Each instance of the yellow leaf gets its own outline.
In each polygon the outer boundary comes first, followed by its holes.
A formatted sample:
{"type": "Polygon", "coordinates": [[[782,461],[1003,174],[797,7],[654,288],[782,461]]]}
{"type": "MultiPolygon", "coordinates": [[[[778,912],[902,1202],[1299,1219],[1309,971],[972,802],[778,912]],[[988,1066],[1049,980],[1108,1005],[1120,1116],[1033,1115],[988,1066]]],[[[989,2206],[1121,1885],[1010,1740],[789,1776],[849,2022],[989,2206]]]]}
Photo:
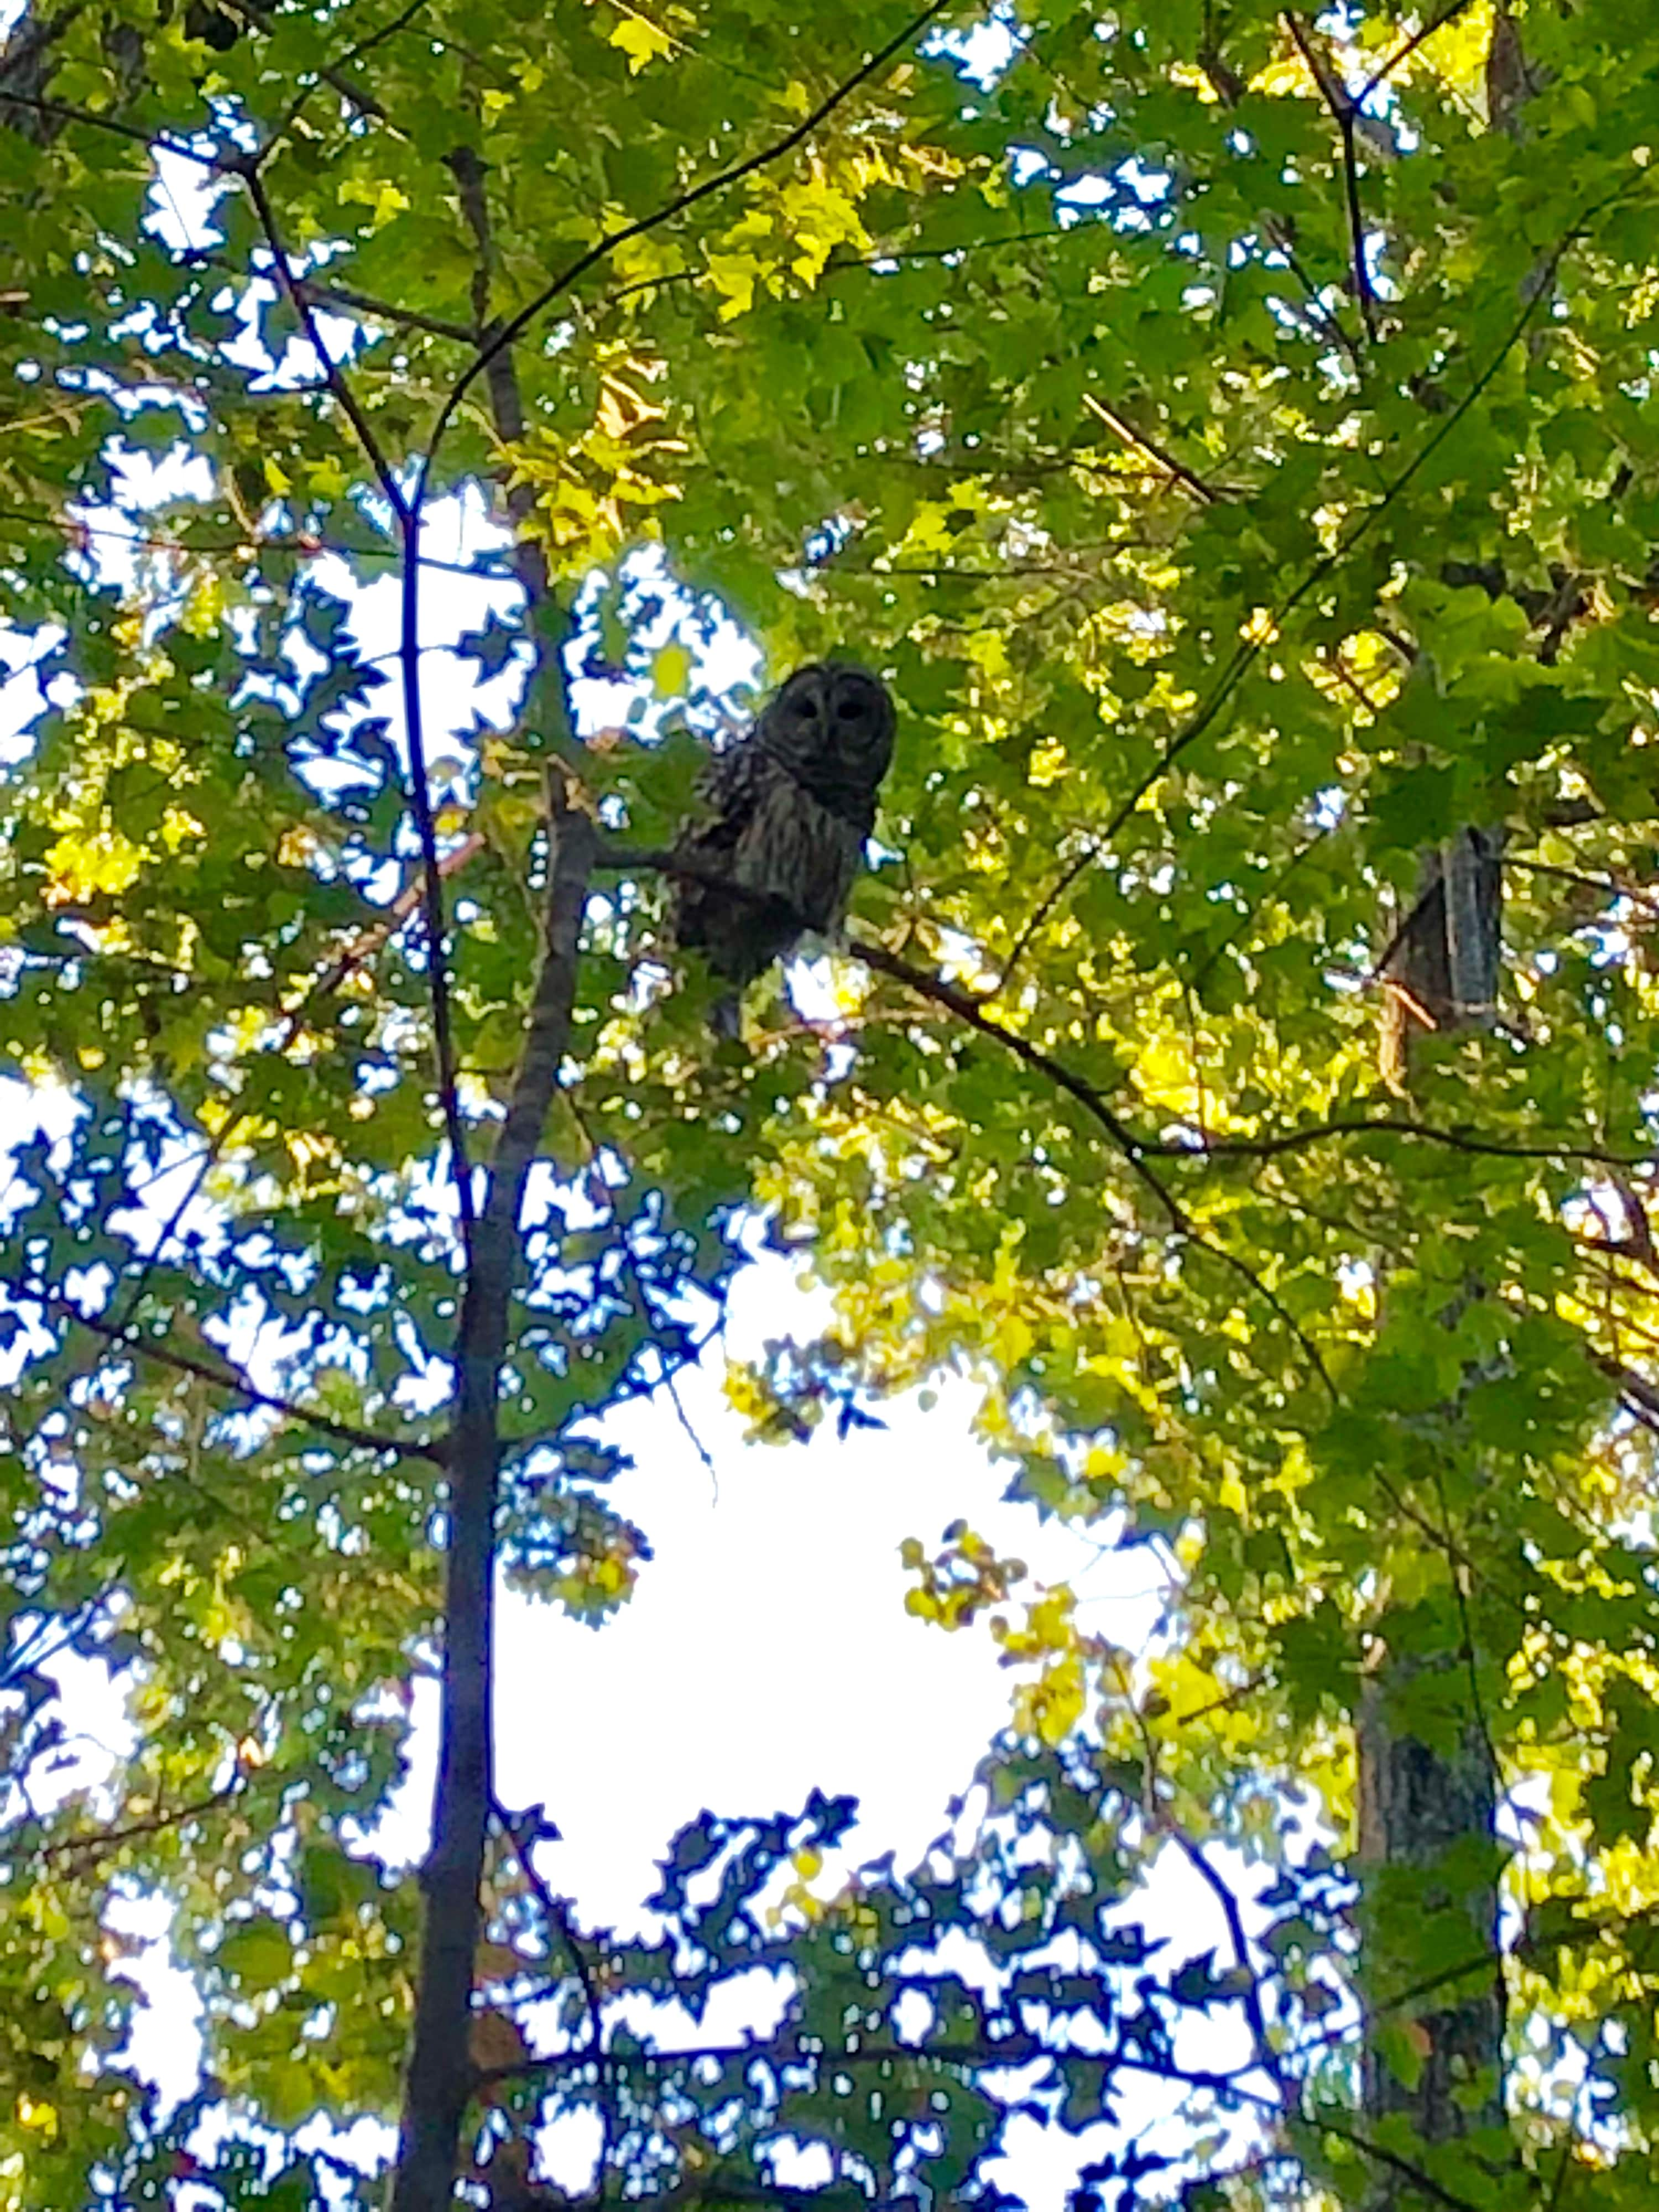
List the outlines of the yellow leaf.
{"type": "Polygon", "coordinates": [[[667,55],[672,52],[672,41],[666,34],[642,16],[630,13],[623,16],[611,32],[609,42],[624,52],[628,58],[630,74],[638,74],[650,61],[667,55]]]}
{"type": "Polygon", "coordinates": [[[116,895],[130,887],[139,873],[143,860],[141,849],[116,830],[102,829],[86,834],[70,833],[55,841],[44,857],[51,882],[46,901],[52,905],[77,902],[103,890],[116,895]]]}
{"type": "Polygon", "coordinates": [[[1033,1332],[1028,1322],[1018,1314],[1012,1314],[1003,1319],[996,1330],[996,1347],[1000,1359],[1005,1366],[1011,1367],[1021,1361],[1031,1349],[1034,1340],[1033,1332]]]}
{"type": "Polygon", "coordinates": [[[761,264],[754,256],[744,254],[711,254],[708,258],[709,273],[718,290],[725,295],[719,312],[721,319],[727,321],[750,309],[761,264]]]}
{"type": "Polygon", "coordinates": [[[330,499],[337,499],[343,496],[349,488],[349,481],[338,459],[330,453],[308,465],[308,486],[314,495],[330,499]]]}
{"type": "Polygon", "coordinates": [[[655,696],[660,699],[682,696],[685,693],[690,675],[691,659],[689,650],[682,645],[669,645],[658,653],[653,663],[653,681],[655,696]]]}

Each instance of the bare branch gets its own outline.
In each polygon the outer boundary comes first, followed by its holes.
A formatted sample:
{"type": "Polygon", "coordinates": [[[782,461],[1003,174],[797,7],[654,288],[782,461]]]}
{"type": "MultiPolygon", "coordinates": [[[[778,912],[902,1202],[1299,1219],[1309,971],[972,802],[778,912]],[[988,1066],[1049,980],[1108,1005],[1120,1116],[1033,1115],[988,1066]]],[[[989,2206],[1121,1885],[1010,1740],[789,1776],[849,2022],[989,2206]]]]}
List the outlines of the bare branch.
{"type": "Polygon", "coordinates": [[[322,368],[330,392],[349,420],[386,499],[401,525],[407,520],[409,504],[343,369],[334,361],[323,339],[311,299],[295,277],[284,247],[276,215],[257,161],[249,161],[241,165],[241,173],[271,252],[281,286],[299,315],[307,337],[322,368]]]}

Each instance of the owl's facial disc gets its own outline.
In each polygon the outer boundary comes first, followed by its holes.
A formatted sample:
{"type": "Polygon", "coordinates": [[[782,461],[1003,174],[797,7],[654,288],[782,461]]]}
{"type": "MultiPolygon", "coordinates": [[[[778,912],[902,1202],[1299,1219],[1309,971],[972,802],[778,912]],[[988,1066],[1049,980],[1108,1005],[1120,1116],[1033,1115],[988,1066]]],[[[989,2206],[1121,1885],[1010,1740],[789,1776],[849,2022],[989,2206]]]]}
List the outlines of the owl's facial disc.
{"type": "Polygon", "coordinates": [[[890,747],[892,731],[891,708],[884,689],[876,680],[860,672],[841,672],[831,688],[830,720],[836,750],[845,758],[863,762],[884,757],[890,747]]]}

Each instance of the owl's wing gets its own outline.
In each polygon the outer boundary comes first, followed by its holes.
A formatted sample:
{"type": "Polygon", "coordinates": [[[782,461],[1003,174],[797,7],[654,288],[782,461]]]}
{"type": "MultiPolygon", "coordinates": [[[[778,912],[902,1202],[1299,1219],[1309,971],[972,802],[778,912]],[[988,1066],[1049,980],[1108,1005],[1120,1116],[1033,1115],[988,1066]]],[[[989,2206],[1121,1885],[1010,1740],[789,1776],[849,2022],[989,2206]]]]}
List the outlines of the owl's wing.
{"type": "Polygon", "coordinates": [[[751,742],[742,742],[712,757],[699,774],[695,788],[699,810],[682,824],[675,848],[685,856],[696,850],[714,860],[734,850],[759,808],[770,773],[770,765],[759,747],[751,742]]]}
{"type": "Polygon", "coordinates": [[[781,774],[758,745],[745,741],[712,758],[697,780],[700,811],[683,824],[674,846],[675,856],[717,881],[680,878],[672,885],[670,915],[670,941],[679,949],[700,948],[717,971],[743,983],[758,975],[799,937],[799,923],[764,899],[732,894],[723,885],[750,883],[753,872],[744,864],[744,850],[763,814],[767,795],[781,774]]]}

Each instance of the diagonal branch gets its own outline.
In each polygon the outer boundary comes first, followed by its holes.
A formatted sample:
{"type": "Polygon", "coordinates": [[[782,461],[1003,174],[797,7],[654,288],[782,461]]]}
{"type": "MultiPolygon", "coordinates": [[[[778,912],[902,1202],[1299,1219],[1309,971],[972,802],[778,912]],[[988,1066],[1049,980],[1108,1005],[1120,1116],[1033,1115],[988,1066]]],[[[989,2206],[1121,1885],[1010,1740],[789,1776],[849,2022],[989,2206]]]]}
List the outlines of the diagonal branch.
{"type": "MultiPolygon", "coordinates": [[[[317,82],[326,84],[361,113],[371,117],[386,127],[395,128],[386,108],[377,99],[354,83],[346,72],[361,59],[402,32],[427,3],[427,0],[407,0],[407,4],[389,22],[353,44],[336,62],[316,69],[317,82]]],[[[315,88],[307,86],[296,94],[276,135],[287,135],[315,88]]],[[[258,23],[260,11],[247,0],[229,0],[229,4],[246,20],[258,23]]]]}
{"type": "MultiPolygon", "coordinates": [[[[1202,1158],[1201,1148],[1143,1140],[1117,1114],[1101,1091],[1045,1050],[992,1018],[971,994],[908,963],[870,939],[847,939],[847,948],[854,956],[999,1043],[1039,1073],[1079,1105],[1101,1127],[1136,1179],[1151,1193],[1174,1232],[1240,1277],[1293,1338],[1333,1398],[1335,1387],[1319,1350],[1260,1273],[1239,1255],[1206,1234],[1149,1163],[1152,1158],[1202,1158]]],[[[605,848],[595,863],[605,868],[652,869],[688,880],[708,882],[732,896],[755,896],[715,872],[698,869],[673,852],[605,848]]]]}
{"type": "MultiPolygon", "coordinates": [[[[321,306],[336,312],[369,317],[392,325],[421,330],[430,335],[471,345],[476,342],[476,332],[471,326],[434,317],[336,282],[312,275],[295,276],[291,281],[295,289],[321,306]]],[[[222,270],[239,276],[248,273],[234,258],[206,247],[185,250],[179,258],[187,266],[222,270]]]]}
{"type": "Polygon", "coordinates": [[[0,92],[0,107],[18,106],[42,116],[75,123],[117,136],[142,146],[153,154],[160,149],[213,173],[230,179],[246,174],[246,156],[211,154],[167,131],[151,131],[115,116],[14,88],[0,92]]]}
{"type": "Polygon", "coordinates": [[[134,1841],[181,1826],[232,1803],[243,1791],[247,1778],[239,1761],[227,1784],[209,1797],[155,1813],[118,1827],[107,1828],[90,1836],[72,1837],[40,1844],[28,1855],[40,1861],[90,1858],[120,1848],[134,1841]]]}
{"type": "Polygon", "coordinates": [[[259,1389],[227,1356],[210,1362],[136,1334],[131,1321],[108,1320],[88,1313],[67,1297],[36,1285],[12,1280],[0,1282],[0,1290],[18,1304],[31,1304],[54,1313],[132,1356],[200,1380],[260,1409],[268,1411],[355,1448],[445,1463],[444,1443],[391,1436],[345,1422],[259,1389]]]}
{"type": "Polygon", "coordinates": [[[1282,2097],[1290,2094],[1280,2054],[1273,2048],[1261,1999],[1260,1978],[1254,1965],[1237,1895],[1212,1863],[1200,1843],[1172,1816],[1162,1814],[1158,1824],[1174,1842],[1218,1904],[1226,1925],[1237,1972],[1243,1979],[1241,1997],[1257,2061],[1282,2097]]]}
{"type": "Polygon", "coordinates": [[[379,441],[343,369],[333,359],[323,338],[308,289],[296,276],[283,244],[276,217],[257,161],[249,158],[238,166],[270,251],[281,288],[299,316],[307,340],[318,357],[330,392],[348,418],[383,493],[401,525],[408,514],[408,502],[379,441]]]}
{"type": "Polygon", "coordinates": [[[1374,93],[1430,39],[1471,5],[1473,0],[1450,0],[1439,14],[1413,32],[1373,71],[1353,97],[1354,106],[1361,109],[1374,93]]]}

